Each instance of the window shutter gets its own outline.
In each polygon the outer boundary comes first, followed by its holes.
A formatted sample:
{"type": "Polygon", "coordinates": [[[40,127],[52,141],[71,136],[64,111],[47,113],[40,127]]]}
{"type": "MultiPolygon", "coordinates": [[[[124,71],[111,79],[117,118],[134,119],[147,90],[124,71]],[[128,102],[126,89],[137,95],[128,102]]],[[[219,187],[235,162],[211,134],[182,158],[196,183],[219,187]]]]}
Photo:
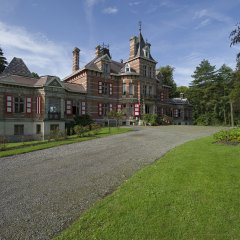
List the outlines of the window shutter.
{"type": "Polygon", "coordinates": [[[41,114],[41,96],[38,96],[36,99],[36,112],[37,114],[41,114]]]}
{"type": "Polygon", "coordinates": [[[67,115],[71,115],[72,113],[72,101],[71,100],[67,100],[66,103],[66,113],[67,115]]]}
{"type": "Polygon", "coordinates": [[[134,116],[139,116],[140,114],[140,104],[136,103],[138,104],[134,104],[134,116]]]}
{"type": "Polygon", "coordinates": [[[98,83],[98,93],[101,94],[102,94],[102,82],[100,80],[98,83]]]}
{"type": "Polygon", "coordinates": [[[85,102],[81,102],[81,114],[84,115],[86,114],[86,103],[85,102]]]}
{"type": "Polygon", "coordinates": [[[113,109],[113,105],[111,104],[109,104],[109,111],[111,112],[113,109]]]}
{"type": "Polygon", "coordinates": [[[32,112],[32,98],[30,97],[26,97],[26,113],[29,114],[32,112]]]}
{"type": "Polygon", "coordinates": [[[102,116],[102,103],[99,103],[98,106],[98,115],[101,116],[102,116]]]}
{"type": "Polygon", "coordinates": [[[112,87],[112,83],[110,83],[109,86],[109,93],[111,96],[113,92],[111,91],[113,90],[112,87]]]}
{"type": "Polygon", "coordinates": [[[12,113],[13,111],[13,97],[8,95],[7,97],[6,95],[6,112],[8,113],[12,113]]]}
{"type": "Polygon", "coordinates": [[[117,104],[117,112],[123,111],[122,110],[122,105],[121,104],[117,104]]]}

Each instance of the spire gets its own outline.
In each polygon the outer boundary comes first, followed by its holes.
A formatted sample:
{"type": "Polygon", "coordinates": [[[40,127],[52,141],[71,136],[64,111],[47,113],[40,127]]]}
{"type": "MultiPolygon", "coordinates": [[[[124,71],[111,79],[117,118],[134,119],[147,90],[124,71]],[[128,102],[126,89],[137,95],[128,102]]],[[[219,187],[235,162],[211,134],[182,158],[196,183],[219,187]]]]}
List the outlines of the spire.
{"type": "Polygon", "coordinates": [[[140,20],[139,23],[139,32],[141,33],[142,22],[140,20]]]}
{"type": "Polygon", "coordinates": [[[143,22],[139,21],[139,30],[138,45],[139,43],[138,50],[138,54],[140,57],[142,50],[142,49],[144,45],[145,44],[141,33],[142,27],[142,23],[143,22]]]}

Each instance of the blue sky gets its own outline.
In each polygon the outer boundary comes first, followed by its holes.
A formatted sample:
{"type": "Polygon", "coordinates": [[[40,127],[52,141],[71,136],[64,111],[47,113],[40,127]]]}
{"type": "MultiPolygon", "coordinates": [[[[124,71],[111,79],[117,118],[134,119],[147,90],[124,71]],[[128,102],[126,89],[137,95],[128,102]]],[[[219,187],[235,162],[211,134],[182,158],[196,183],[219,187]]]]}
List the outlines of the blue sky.
{"type": "Polygon", "coordinates": [[[138,34],[138,23],[141,19],[143,37],[152,44],[151,49],[152,55],[158,63],[157,67],[169,65],[175,67],[174,76],[177,85],[188,85],[191,81],[191,76],[196,67],[203,59],[207,59],[218,68],[224,63],[235,69],[235,56],[240,50],[240,45],[230,48],[229,34],[240,19],[239,11],[240,7],[240,0],[195,0],[116,0],[0,0],[0,44],[5,56],[9,62],[14,56],[23,58],[30,70],[36,72],[40,75],[56,75],[62,78],[71,73],[72,57],[72,49],[76,46],[81,49],[80,58],[80,67],[84,65],[94,57],[95,47],[103,42],[110,45],[110,52],[114,60],[127,60],[129,53],[129,41],[130,37],[138,34]]]}

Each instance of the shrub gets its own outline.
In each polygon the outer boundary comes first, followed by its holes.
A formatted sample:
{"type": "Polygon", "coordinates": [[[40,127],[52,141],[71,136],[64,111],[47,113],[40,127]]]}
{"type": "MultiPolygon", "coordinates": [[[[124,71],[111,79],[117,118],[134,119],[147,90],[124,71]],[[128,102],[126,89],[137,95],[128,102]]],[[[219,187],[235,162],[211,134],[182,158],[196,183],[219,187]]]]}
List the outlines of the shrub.
{"type": "Polygon", "coordinates": [[[68,138],[67,137],[67,135],[66,131],[61,131],[58,129],[50,131],[50,134],[48,136],[48,141],[54,140],[57,141],[64,139],[68,138]]]}
{"type": "Polygon", "coordinates": [[[91,125],[91,130],[92,128],[93,135],[97,135],[101,129],[101,126],[98,124],[95,123],[91,125]]]}
{"type": "Polygon", "coordinates": [[[5,151],[7,148],[8,139],[4,136],[0,136],[0,151],[5,151]]]}
{"type": "Polygon", "coordinates": [[[74,119],[74,124],[77,125],[85,126],[89,126],[94,123],[93,119],[88,115],[84,115],[80,116],[76,116],[74,119]]]}
{"type": "Polygon", "coordinates": [[[157,114],[145,114],[143,118],[144,121],[146,125],[155,126],[159,124],[158,122],[158,118],[157,114]]]}
{"type": "Polygon", "coordinates": [[[214,139],[217,140],[215,141],[219,143],[232,144],[236,144],[240,143],[240,128],[232,128],[234,129],[227,130],[223,130],[219,132],[214,134],[214,139]]]}
{"type": "Polygon", "coordinates": [[[77,125],[75,127],[74,125],[74,130],[76,134],[80,137],[83,137],[88,131],[89,133],[89,126],[87,125],[88,126],[77,125]]]}

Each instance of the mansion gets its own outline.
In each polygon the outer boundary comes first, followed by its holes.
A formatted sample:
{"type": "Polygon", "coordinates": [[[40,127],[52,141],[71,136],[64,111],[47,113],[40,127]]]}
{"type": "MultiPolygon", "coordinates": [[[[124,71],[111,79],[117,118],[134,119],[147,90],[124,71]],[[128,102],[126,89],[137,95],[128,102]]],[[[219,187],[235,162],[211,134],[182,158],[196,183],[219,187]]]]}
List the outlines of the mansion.
{"type": "Polygon", "coordinates": [[[64,131],[65,125],[73,120],[75,116],[79,116],[87,114],[91,116],[96,122],[104,124],[107,120],[107,113],[110,111],[123,111],[124,115],[122,121],[122,125],[137,125],[142,123],[142,118],[144,114],[156,114],[162,117],[163,121],[169,124],[182,124],[187,125],[192,123],[191,116],[192,107],[184,97],[169,99],[169,93],[170,87],[161,83],[161,79],[156,76],[156,62],[152,56],[151,49],[151,44],[144,40],[140,30],[139,35],[135,36],[130,39],[130,49],[128,61],[114,61],[111,56],[110,51],[108,46],[104,45],[96,47],[95,57],[83,67],[79,66],[80,53],[80,49],[74,47],[73,54],[72,73],[68,76],[61,80],[55,76],[44,76],[37,78],[33,76],[21,58],[14,58],[0,76],[0,136],[4,136],[8,137],[12,140],[17,140],[23,136],[33,139],[38,139],[43,138],[49,135],[51,130],[57,129],[64,131]]]}

